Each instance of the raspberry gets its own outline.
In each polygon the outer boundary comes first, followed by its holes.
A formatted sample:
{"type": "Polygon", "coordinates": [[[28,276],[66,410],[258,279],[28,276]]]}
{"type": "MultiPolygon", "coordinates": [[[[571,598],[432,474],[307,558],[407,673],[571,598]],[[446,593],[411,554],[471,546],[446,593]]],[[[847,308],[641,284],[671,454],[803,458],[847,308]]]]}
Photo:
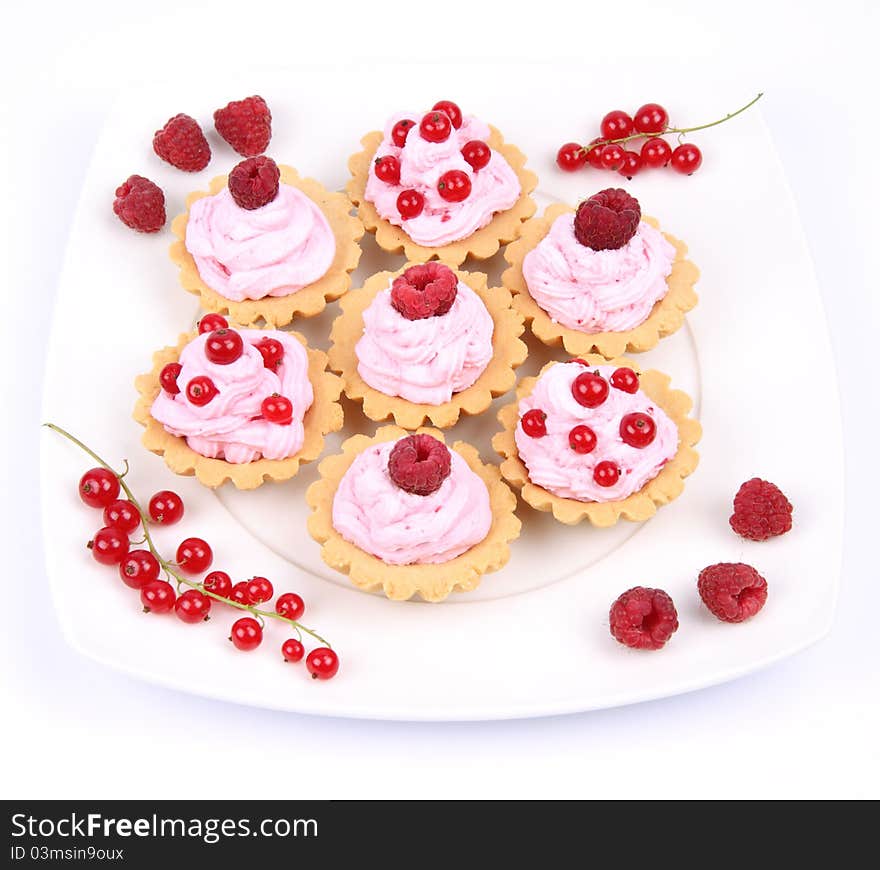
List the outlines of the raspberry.
{"type": "Polygon", "coordinates": [[[574,221],[574,233],[580,243],[595,250],[616,249],[623,247],[635,234],[641,218],[639,202],[622,189],[609,188],[594,195],[579,205],[574,221]]]}
{"type": "Polygon", "coordinates": [[[413,266],[407,269],[393,281],[391,291],[391,305],[407,320],[417,320],[445,314],[449,311],[456,298],[458,280],[456,274],[447,266],[434,262],[413,266]]]}
{"type": "Polygon", "coordinates": [[[191,117],[185,114],[177,114],[166,122],[163,128],[156,132],[153,139],[153,149],[160,158],[178,169],[190,172],[200,171],[207,166],[211,158],[211,150],[208,142],[198,123],[191,117]]]}
{"type": "Polygon", "coordinates": [[[271,112],[261,96],[252,96],[242,100],[230,102],[226,107],[216,110],[214,114],[215,127],[220,136],[227,141],[236,152],[246,157],[257,156],[267,149],[271,136],[271,112]]]}
{"type": "Polygon", "coordinates": [[[160,188],[150,180],[138,175],[132,175],[116,190],[113,211],[126,226],[141,232],[152,233],[159,231],[164,225],[166,219],[164,194],[160,188]]]}
{"type": "Polygon", "coordinates": [[[742,484],[734,500],[734,511],[729,521],[734,531],[741,536],[756,541],[761,541],[788,532],[792,526],[792,505],[778,487],[771,483],[758,478],[754,478],[742,484]]]}
{"type": "Polygon", "coordinates": [[[612,605],[609,616],[611,633],[620,643],[636,649],[655,650],[662,648],[678,627],[677,613],[673,601],[667,593],[661,590],[642,587],[635,587],[623,593],[612,605]]]}
{"type": "Polygon", "coordinates": [[[245,159],[235,166],[229,175],[228,184],[230,193],[234,201],[241,207],[248,210],[254,210],[274,200],[279,192],[280,172],[277,165],[271,158],[260,156],[245,159]]]}
{"type": "Polygon", "coordinates": [[[709,610],[720,620],[735,623],[744,621],[759,612],[765,604],[767,596],[767,581],[752,567],[742,563],[721,563],[705,567],[698,576],[698,590],[701,598],[709,610]]]}
{"type": "Polygon", "coordinates": [[[448,449],[442,442],[427,434],[414,434],[400,439],[391,450],[388,462],[388,470],[392,480],[400,488],[409,493],[425,497],[438,490],[451,471],[451,457],[448,449]]]}

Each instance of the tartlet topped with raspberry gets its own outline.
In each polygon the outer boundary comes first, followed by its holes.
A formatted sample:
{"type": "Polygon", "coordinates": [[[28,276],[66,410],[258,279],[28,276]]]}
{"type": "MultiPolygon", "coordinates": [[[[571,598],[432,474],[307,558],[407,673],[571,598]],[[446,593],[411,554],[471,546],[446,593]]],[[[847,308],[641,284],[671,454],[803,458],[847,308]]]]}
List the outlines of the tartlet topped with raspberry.
{"type": "Polygon", "coordinates": [[[179,239],[171,248],[171,258],[178,266],[182,288],[200,296],[202,308],[228,316],[237,323],[252,325],[262,322],[270,326],[284,326],[296,317],[320,314],[327,302],[339,298],[350,287],[350,274],[359,263],[363,225],[349,213],[351,204],[343,194],[329,192],[317,181],[300,177],[294,168],[277,164],[267,156],[255,156],[244,159],[228,175],[214,178],[207,192],[195,192],[187,198],[188,211],[174,219],[171,229],[179,239]]]}
{"type": "Polygon", "coordinates": [[[536,206],[530,197],[538,178],[524,167],[527,158],[516,148],[505,142],[499,131],[472,115],[464,115],[456,104],[444,99],[425,112],[400,112],[390,117],[383,131],[370,132],[362,140],[363,150],[348,160],[352,177],[347,189],[367,230],[375,233],[379,246],[390,252],[404,251],[408,259],[421,262],[436,258],[456,267],[469,255],[482,260],[492,256],[503,245],[517,237],[521,223],[533,214],[536,206]]]}
{"type": "Polygon", "coordinates": [[[597,354],[563,363],[548,363],[536,378],[523,378],[517,390],[517,401],[502,408],[498,416],[505,429],[493,438],[493,446],[504,458],[500,470],[507,481],[520,489],[524,500],[538,510],[551,511],[557,520],[571,524],[587,519],[596,526],[612,526],[620,517],[638,522],[652,517],[658,507],[671,501],[683,491],[684,479],[696,469],[699,455],[693,448],[702,434],[699,422],[688,415],[693,403],[687,394],[669,388],[669,377],[655,370],[641,371],[634,362],[622,358],[609,362],[597,354]]]}
{"type": "Polygon", "coordinates": [[[563,204],[550,206],[542,217],[526,222],[519,240],[508,246],[504,257],[510,265],[501,281],[515,293],[515,306],[524,315],[536,337],[549,346],[563,345],[571,355],[597,351],[610,359],[628,350],[646,351],[682,325],[685,315],[698,301],[693,288],[699,274],[694,264],[685,258],[687,249],[683,242],[660,230],[656,220],[642,215],[639,202],[624,190],[608,188],[584,200],[575,210],[563,204]]]}
{"type": "Polygon", "coordinates": [[[482,463],[475,448],[461,441],[448,448],[440,430],[422,429],[413,434],[393,425],[380,428],[373,438],[358,434],[344,442],[341,453],[323,459],[318,468],[321,478],[307,490],[307,500],[313,511],[308,524],[311,536],[322,545],[322,557],[329,566],[348,575],[355,586],[365,591],[382,590],[388,598],[403,600],[418,596],[427,601],[441,601],[454,591],[470,591],[477,587],[483,574],[500,569],[509,559],[509,543],[519,536],[521,525],[515,514],[516,500],[495,466],[482,463]]]}
{"type": "Polygon", "coordinates": [[[210,488],[231,480],[238,489],[254,489],[267,480],[286,480],[297,474],[300,464],[316,459],[323,449],[325,435],[342,428],[343,412],[338,400],[341,390],[341,379],[326,371],[326,354],[308,347],[304,338],[295,332],[231,328],[218,314],[207,314],[200,323],[199,332],[183,334],[176,345],[156,352],[152,371],[137,378],[135,384],[140,395],[133,417],[146,428],[142,441],[149,450],[163,456],[168,466],[178,474],[193,475],[210,488]]]}
{"type": "Polygon", "coordinates": [[[514,370],[526,359],[527,347],[519,338],[525,328],[521,316],[512,308],[509,290],[489,287],[484,273],[457,271],[434,260],[425,264],[409,265],[396,272],[381,272],[370,277],[364,286],[341,299],[342,313],[333,324],[329,356],[331,368],[342,375],[347,397],[362,402],[365,415],[378,422],[393,417],[399,426],[413,430],[428,420],[441,429],[453,425],[462,414],[477,414],[486,410],[494,397],[507,392],[515,383],[514,370]]]}

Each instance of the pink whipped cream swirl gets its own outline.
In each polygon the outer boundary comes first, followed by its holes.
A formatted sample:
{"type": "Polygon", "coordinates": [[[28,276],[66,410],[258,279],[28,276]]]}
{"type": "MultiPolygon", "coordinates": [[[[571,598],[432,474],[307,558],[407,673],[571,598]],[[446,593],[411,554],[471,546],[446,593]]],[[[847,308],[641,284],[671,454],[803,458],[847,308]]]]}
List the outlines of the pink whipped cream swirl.
{"type": "Polygon", "coordinates": [[[606,400],[596,408],[587,408],[576,402],[571,389],[574,379],[583,371],[598,371],[607,381],[615,370],[614,366],[585,367],[577,362],[555,364],[540,376],[530,395],[519,402],[520,419],[528,410],[539,409],[545,413],[546,436],[535,438],[527,435],[520,424],[516,426],[515,439],[519,455],[527,468],[530,481],[561,497],[590,502],[605,502],[621,500],[639,490],[657,475],[668,460],[674,456],[678,448],[678,432],[676,424],[644,392],[629,393],[611,386],[606,400]],[[656,426],[656,436],[648,446],[638,449],[625,443],[619,433],[621,418],[630,412],[642,412],[652,417],[656,426]],[[577,453],[569,444],[569,434],[573,427],[584,424],[593,430],[597,440],[595,450],[586,454],[577,453]],[[594,482],[593,473],[596,464],[607,459],[619,467],[620,476],[615,486],[605,487],[594,482]]]}
{"type": "Polygon", "coordinates": [[[463,146],[473,140],[487,141],[490,134],[489,126],[473,116],[465,116],[459,129],[453,128],[447,141],[436,143],[427,141],[420,136],[418,125],[424,113],[404,112],[393,116],[385,126],[384,137],[375,154],[375,158],[391,155],[400,160],[400,183],[393,186],[377,178],[372,166],[368,175],[365,198],[374,205],[380,216],[394,225],[402,227],[415,243],[429,247],[438,247],[466,238],[490,222],[494,214],[511,208],[520,196],[521,188],[517,175],[501,154],[493,149],[488,165],[475,172],[460,154],[463,146]],[[463,201],[455,203],[444,200],[438,192],[438,181],[441,175],[451,170],[465,171],[472,182],[471,194],[463,201]],[[424,210],[417,217],[403,220],[397,208],[397,199],[402,190],[417,189],[425,198],[424,210]],[[394,125],[403,118],[414,121],[403,148],[397,147],[391,137],[394,125]]]}
{"type": "Polygon", "coordinates": [[[334,498],[332,512],[333,526],[344,539],[388,564],[439,564],[457,557],[484,539],[490,530],[492,517],[488,490],[482,480],[456,451],[450,450],[451,472],[436,491],[426,496],[408,493],[394,483],[388,472],[388,458],[396,442],[391,441],[369,447],[358,455],[341,480],[334,498]]]}
{"type": "Polygon", "coordinates": [[[247,211],[237,205],[226,187],[216,195],[199,198],[191,206],[186,230],[185,245],[195,262],[200,276],[209,287],[228,299],[236,301],[262,299],[268,296],[287,296],[318,280],[327,272],[335,255],[335,238],[328,222],[318,205],[297,188],[281,183],[276,199],[259,208],[247,211]]]}
{"type": "Polygon", "coordinates": [[[415,403],[437,405],[450,401],[452,395],[472,385],[487,367],[493,355],[492,342],[494,323],[481,298],[465,282],[458,282],[455,302],[446,314],[414,320],[407,319],[392,306],[390,287],[378,293],[363,315],[364,331],[355,348],[359,374],[367,384],[386,395],[400,397],[415,403]]]}
{"type": "Polygon", "coordinates": [[[185,438],[190,448],[205,457],[223,459],[231,463],[245,463],[261,458],[278,460],[293,456],[301,449],[304,439],[303,417],[315,399],[308,375],[308,358],[306,350],[297,339],[281,331],[240,329],[244,345],[242,356],[230,365],[212,364],[205,355],[205,345],[210,333],[198,336],[182,350],[179,360],[182,368],[177,380],[181,392],[173,396],[162,390],[152,405],[151,415],[173,435],[185,438]],[[261,418],[261,405],[264,399],[277,393],[291,400],[294,417],[289,425],[280,425],[261,418]],[[186,398],[186,385],[191,379],[201,375],[209,376],[219,392],[204,406],[195,406],[186,398]],[[275,371],[266,368],[263,357],[254,345],[266,336],[278,340],[283,346],[283,358],[275,371]]]}
{"type": "Polygon", "coordinates": [[[622,248],[596,251],[580,243],[574,235],[572,214],[563,214],[554,221],[549,232],[523,260],[523,272],[530,294],[552,320],[574,330],[590,334],[608,331],[619,332],[635,328],[646,320],[656,302],[664,297],[668,290],[666,279],[671,273],[675,250],[659,231],[646,222],[641,222],[633,238],[622,248]]]}

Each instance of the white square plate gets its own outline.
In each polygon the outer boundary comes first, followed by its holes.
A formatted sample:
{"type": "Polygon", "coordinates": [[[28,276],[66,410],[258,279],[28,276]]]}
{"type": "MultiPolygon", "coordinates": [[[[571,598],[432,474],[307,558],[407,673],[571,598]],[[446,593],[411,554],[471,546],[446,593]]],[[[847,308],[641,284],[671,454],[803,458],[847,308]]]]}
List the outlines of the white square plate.
{"type": "MultiPolygon", "coordinates": [[[[791,654],[822,637],[831,625],[839,576],[842,522],[842,449],[836,381],[824,314],[791,194],[758,107],[693,139],[704,149],[705,166],[690,179],[655,169],[630,181],[593,170],[566,176],[553,166],[556,145],[574,137],[592,139],[607,98],[572,99],[565,69],[533,66],[515,88],[499,94],[495,82],[515,77],[519,69],[459,66],[443,70],[415,66],[390,89],[372,86],[351,97],[352,76],[388,82],[388,68],[289,69],[261,75],[259,82],[177,84],[129,95],[114,108],[98,143],[71,233],[48,356],[44,417],[74,432],[112,462],[129,458],[132,485],[143,500],[162,487],[183,494],[187,513],[181,525],[157,531],[158,543],[169,556],[185,535],[202,535],[215,546],[215,566],[239,578],[260,574],[271,578],[277,591],[298,590],[308,603],[304,621],[329,638],[342,656],[341,672],[333,682],[314,684],[302,666],[283,665],[278,649],[286,633],[272,624],[260,650],[238,654],[225,639],[235,614],[215,607],[210,623],[189,628],[173,618],[142,615],[137,596],[91,559],[83,545],[101,523],[76,497],[76,480],[91,463],[70,444],[44,429],[42,486],[49,576],[63,631],[76,650],[143,679],[207,696],[298,712],[389,719],[469,720],[534,716],[587,710],[666,696],[734,678],[791,654]],[[676,386],[693,394],[704,429],[699,467],[679,499],[641,527],[622,522],[610,530],[564,526],[520,503],[523,531],[504,570],[487,576],[478,590],[437,605],[392,602],[359,592],[325,566],[306,528],[305,489],[317,474],[313,463],[291,481],[247,493],[206,490],[192,479],[177,477],[139,445],[141,429],[131,418],[134,375],[149,369],[152,351],[172,342],[198,315],[195,298],[181,290],[167,252],[171,233],[142,237],[119,224],[110,210],[115,186],[134,171],[152,178],[166,190],[169,218],[183,209],[184,196],[238,161],[212,131],[213,161],[204,172],[189,176],[161,163],[149,149],[153,131],[178,110],[195,115],[209,128],[212,109],[256,90],[265,96],[275,116],[270,155],[339,190],[347,180],[346,161],[363,136],[399,108],[423,108],[446,97],[497,126],[530,156],[529,166],[539,174],[539,207],[558,199],[574,203],[603,187],[625,185],[667,229],[685,241],[702,272],[699,303],[684,329],[639,358],[643,365],[669,371],[676,386]],[[677,603],[681,628],[660,654],[637,653],[619,646],[608,634],[607,611],[617,594],[636,584],[665,588],[677,603]],[[722,625],[701,606],[696,590],[697,571],[717,561],[747,561],[769,580],[769,601],[759,616],[744,625],[722,625]],[[739,483],[756,474],[777,481],[797,507],[793,532],[760,545],[738,539],[726,523],[739,483]]],[[[669,104],[673,119],[699,124],[732,109],[751,95],[697,86],[681,104],[669,104]]],[[[493,411],[458,424],[452,434],[477,444],[484,459],[495,460],[488,443],[498,427],[493,411]]],[[[403,258],[384,255],[368,236],[354,286],[375,269],[398,267],[403,258]]],[[[322,348],[339,307],[333,303],[321,317],[293,325],[322,348]]],[[[650,99],[634,74],[615,91],[625,107],[650,99]]],[[[343,436],[375,428],[348,402],[343,436]]],[[[530,374],[555,355],[533,340],[523,374],[530,374]]],[[[504,263],[498,257],[482,267],[496,284],[504,263]]],[[[333,436],[326,451],[336,451],[342,438],[333,436]]]]}

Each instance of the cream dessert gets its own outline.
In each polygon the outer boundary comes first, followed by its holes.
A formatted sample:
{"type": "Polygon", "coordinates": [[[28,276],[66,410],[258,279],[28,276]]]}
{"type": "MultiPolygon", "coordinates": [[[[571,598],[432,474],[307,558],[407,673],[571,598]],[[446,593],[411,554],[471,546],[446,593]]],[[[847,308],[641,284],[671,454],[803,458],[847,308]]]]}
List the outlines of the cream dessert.
{"type": "Polygon", "coordinates": [[[369,446],[356,457],[340,480],[332,502],[332,526],[345,540],[389,565],[440,564],[456,558],[486,538],[491,528],[493,515],[486,483],[455,450],[449,450],[441,441],[421,433],[369,446]]]}
{"type": "Polygon", "coordinates": [[[196,265],[200,277],[207,286],[225,298],[233,301],[252,300],[289,295],[318,280],[327,273],[334,259],[336,248],[334,233],[324,213],[312,199],[296,187],[281,183],[274,198],[259,207],[251,209],[240,207],[227,187],[215,194],[199,198],[190,207],[184,242],[196,265]]]}
{"type": "Polygon", "coordinates": [[[415,403],[437,405],[450,401],[454,394],[472,385],[483,373],[493,356],[493,320],[480,297],[449,268],[437,263],[412,267],[394,279],[386,290],[379,292],[363,313],[363,334],[356,344],[357,370],[366,384],[387,395],[400,397],[415,403]]]}
{"type": "Polygon", "coordinates": [[[201,333],[184,347],[177,362],[166,365],[160,375],[161,390],[151,405],[150,414],[170,434],[184,438],[191,449],[202,456],[239,464],[261,459],[279,460],[294,456],[304,445],[303,417],[314,402],[314,392],[308,376],[309,362],[306,349],[297,339],[282,331],[221,328],[201,333]]]}
{"type": "Polygon", "coordinates": [[[489,223],[495,214],[511,208],[523,192],[517,174],[502,154],[489,146],[490,126],[473,116],[464,116],[454,103],[443,101],[427,113],[401,112],[391,117],[386,125],[367,178],[364,198],[375,206],[377,213],[391,224],[401,227],[415,243],[432,248],[440,247],[466,238],[489,223]]]}
{"type": "Polygon", "coordinates": [[[641,220],[632,236],[622,247],[596,250],[578,240],[572,214],[557,217],[546,236],[523,258],[522,269],[529,293],[554,322],[585,333],[620,332],[635,328],[647,319],[656,303],[666,295],[668,288],[666,280],[672,271],[675,249],[658,230],[641,220]]]}
{"type": "Polygon", "coordinates": [[[538,378],[530,394],[519,401],[519,421],[514,434],[516,447],[531,482],[560,497],[587,502],[619,501],[638,491],[654,478],[678,450],[679,435],[676,423],[640,389],[638,376],[632,369],[610,365],[588,366],[581,359],[549,366],[538,378]]]}

